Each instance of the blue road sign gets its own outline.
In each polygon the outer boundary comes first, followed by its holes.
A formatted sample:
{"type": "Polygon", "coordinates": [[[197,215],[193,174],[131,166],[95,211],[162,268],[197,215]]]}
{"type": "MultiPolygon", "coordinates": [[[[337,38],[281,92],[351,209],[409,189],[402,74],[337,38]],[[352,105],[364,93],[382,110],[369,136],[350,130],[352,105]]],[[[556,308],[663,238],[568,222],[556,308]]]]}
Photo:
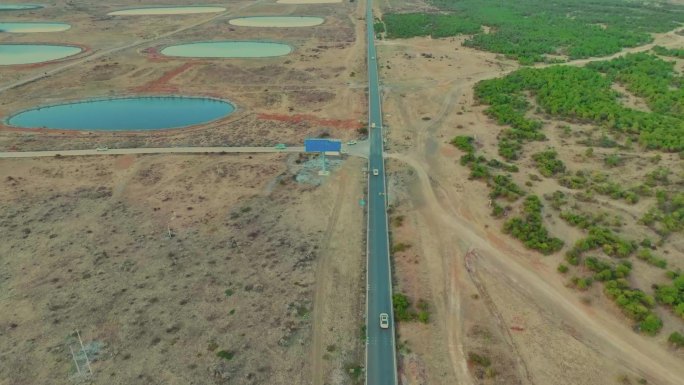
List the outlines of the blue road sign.
{"type": "Polygon", "coordinates": [[[337,140],[314,138],[316,139],[305,139],[305,152],[341,152],[341,141],[337,140]]]}

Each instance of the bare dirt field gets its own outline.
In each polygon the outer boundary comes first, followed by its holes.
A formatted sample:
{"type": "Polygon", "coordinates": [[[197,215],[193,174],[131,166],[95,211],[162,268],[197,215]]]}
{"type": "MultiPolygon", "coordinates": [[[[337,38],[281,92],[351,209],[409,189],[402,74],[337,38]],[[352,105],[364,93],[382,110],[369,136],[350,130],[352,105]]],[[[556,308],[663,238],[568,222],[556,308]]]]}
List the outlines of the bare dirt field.
{"type": "Polygon", "coordinates": [[[78,4],[58,1],[45,8],[27,13],[23,18],[58,20],[72,24],[72,28],[64,33],[3,36],[2,41],[8,43],[35,42],[70,43],[87,47],[87,52],[70,59],[52,63],[5,67],[0,75],[0,88],[27,79],[39,78],[35,81],[2,91],[0,114],[3,118],[28,108],[83,99],[137,95],[175,95],[210,96],[229,100],[237,106],[238,111],[217,122],[185,129],[151,133],[60,132],[45,130],[23,130],[0,125],[0,150],[89,148],[103,143],[111,147],[163,145],[238,145],[242,144],[269,145],[279,142],[294,144],[306,137],[325,133],[344,139],[353,138],[365,111],[363,57],[363,41],[356,40],[357,3],[323,4],[312,7],[276,4],[264,1],[229,3],[226,12],[211,14],[159,16],[106,16],[109,11],[129,7],[123,3],[116,6],[78,4]],[[163,57],[158,51],[171,44],[213,40],[247,40],[251,39],[283,42],[295,47],[291,54],[282,57],[255,59],[184,59],[163,57]],[[326,22],[318,26],[288,29],[239,27],[229,24],[230,18],[262,15],[302,15],[324,17],[326,22]]]}
{"type": "MultiPolygon", "coordinates": [[[[306,156],[278,154],[241,155],[184,155],[70,157],[0,161],[0,302],[5,310],[0,319],[0,384],[60,384],[83,381],[100,384],[347,384],[361,379],[348,370],[363,365],[364,241],[365,216],[358,204],[364,188],[363,159],[333,160],[333,174],[326,179],[317,177],[318,165],[306,156]],[[80,378],[78,371],[88,371],[79,336],[91,361],[93,377],[80,378]]],[[[0,76],[0,115],[4,118],[23,109],[81,99],[141,95],[191,95],[228,99],[237,106],[237,112],[222,120],[206,125],[159,132],[85,132],[18,129],[0,125],[0,151],[158,146],[273,146],[276,142],[300,145],[305,136],[326,135],[343,139],[355,138],[365,111],[365,77],[359,3],[322,4],[309,7],[262,1],[230,2],[223,13],[163,16],[108,16],[107,12],[140,6],[140,2],[88,3],[56,0],[45,2],[46,8],[12,15],[18,20],[59,20],[73,25],[65,33],[1,36],[2,43],[41,42],[79,44],[87,51],[67,60],[37,65],[3,67],[0,76]],[[294,47],[292,55],[263,59],[169,59],[158,53],[167,45],[196,41],[252,39],[284,42],[294,47]],[[323,25],[306,28],[254,28],[229,25],[230,18],[262,15],[301,15],[325,17],[323,25]]],[[[174,1],[153,0],[145,6],[173,5],[174,1]]]]}
{"type": "Polygon", "coordinates": [[[359,362],[362,341],[359,337],[363,258],[362,231],[363,213],[345,193],[361,194],[362,182],[359,159],[344,164],[337,175],[319,188],[293,180],[301,166],[295,162],[297,155],[165,156],[120,156],[89,158],[4,160],[0,169],[2,284],[0,327],[3,342],[0,369],[1,384],[64,384],[77,373],[69,348],[79,351],[74,331],[79,331],[92,362],[93,384],[205,384],[308,383],[311,375],[312,314],[324,314],[327,304],[334,303],[345,317],[323,316],[321,341],[326,356],[319,369],[338,385],[348,380],[342,366],[359,362]],[[325,286],[323,300],[317,293],[321,284],[325,286]],[[225,359],[216,355],[225,350],[225,359]]]}
{"type": "MultiPolygon", "coordinates": [[[[394,253],[395,291],[405,293],[412,301],[427,300],[431,307],[430,323],[404,322],[399,324],[400,375],[408,384],[621,384],[634,383],[682,384],[683,353],[672,350],[665,341],[671,331],[681,329],[681,322],[665,308],[656,309],[667,325],[657,337],[646,337],[631,330],[630,323],[597,285],[584,293],[568,287],[568,279],[555,271],[563,252],[547,257],[525,249],[520,242],[501,233],[502,221],[491,218],[487,195],[489,191],[484,183],[468,180],[469,170],[459,164],[460,151],[448,143],[455,135],[474,135],[480,153],[489,158],[497,156],[496,137],[501,130],[474,101],[472,87],[480,80],[501,76],[517,68],[517,64],[493,55],[461,46],[462,38],[444,39],[416,38],[378,42],[378,57],[384,83],[384,108],[390,156],[390,196],[394,196],[392,243],[411,245],[403,251],[394,253]]],[[[601,138],[601,129],[564,122],[554,122],[545,131],[550,141],[530,145],[525,151],[528,155],[553,145],[568,168],[606,171],[619,185],[629,185],[658,167],[681,170],[682,162],[676,154],[662,154],[657,163],[652,161],[656,153],[624,152],[625,164],[609,170],[598,161],[614,151],[598,148],[594,159],[584,157],[586,148],[576,143],[585,137],[601,138]]],[[[647,198],[634,205],[599,196],[582,208],[588,212],[604,211],[622,218],[621,232],[632,237],[657,237],[651,230],[636,222],[655,201],[647,198]]],[[[540,196],[564,188],[537,175],[532,183],[529,174],[539,174],[527,154],[513,179],[540,196]]],[[[648,291],[651,282],[664,282],[663,271],[637,260],[631,283],[648,291]]],[[[674,234],[657,250],[672,270],[682,266],[682,235],[674,234]]],[[[546,221],[552,234],[560,234],[569,246],[583,235],[557,217],[558,213],[548,209],[546,221]]],[[[655,43],[672,47],[684,46],[676,33],[657,35],[655,43]]],[[[410,6],[387,2],[390,9],[414,9],[410,6]]],[[[625,92],[624,104],[640,102],[625,92]]],[[[676,171],[671,182],[677,184],[681,176],[676,171]]],[[[649,45],[632,51],[649,50],[649,45]]]]}

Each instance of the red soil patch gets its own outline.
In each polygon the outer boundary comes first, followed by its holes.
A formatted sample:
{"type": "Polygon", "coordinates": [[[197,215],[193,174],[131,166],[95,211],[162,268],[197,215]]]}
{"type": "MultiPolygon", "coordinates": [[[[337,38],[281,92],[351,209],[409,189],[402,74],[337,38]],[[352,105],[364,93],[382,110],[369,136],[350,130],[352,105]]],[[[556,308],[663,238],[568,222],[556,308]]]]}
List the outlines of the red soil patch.
{"type": "Polygon", "coordinates": [[[155,47],[150,47],[141,51],[141,53],[147,56],[149,60],[156,61],[165,61],[169,60],[169,58],[160,53],[159,49],[155,47]]]}
{"type": "Polygon", "coordinates": [[[115,161],[114,166],[116,169],[123,170],[130,168],[135,162],[136,158],[135,155],[129,154],[131,155],[126,155],[118,157],[115,161]]]}
{"type": "Polygon", "coordinates": [[[273,114],[262,113],[258,114],[258,119],[271,120],[294,123],[309,122],[315,125],[322,126],[326,126],[334,128],[347,129],[358,129],[361,125],[358,120],[350,119],[345,120],[333,119],[325,119],[310,115],[297,114],[295,115],[273,114]]]}
{"type": "Polygon", "coordinates": [[[172,79],[191,68],[193,66],[201,62],[189,62],[182,65],[167,72],[157,79],[140,86],[131,89],[136,92],[166,92],[170,93],[177,92],[178,88],[174,86],[168,84],[172,79]]]}

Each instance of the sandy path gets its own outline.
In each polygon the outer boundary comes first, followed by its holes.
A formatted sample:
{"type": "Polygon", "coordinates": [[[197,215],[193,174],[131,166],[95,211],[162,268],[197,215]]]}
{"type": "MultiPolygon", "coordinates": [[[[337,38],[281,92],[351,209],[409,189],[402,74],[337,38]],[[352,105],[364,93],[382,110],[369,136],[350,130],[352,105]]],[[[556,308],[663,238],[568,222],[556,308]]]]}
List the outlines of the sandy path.
{"type": "MultiPolygon", "coordinates": [[[[476,262],[510,277],[519,285],[521,290],[534,298],[536,303],[562,318],[579,331],[583,342],[591,347],[637,371],[660,384],[681,384],[684,377],[684,367],[678,359],[659,347],[652,341],[635,333],[627,326],[614,320],[610,315],[598,309],[593,309],[590,315],[586,306],[557,279],[547,277],[541,273],[539,268],[524,257],[524,251],[515,250],[505,254],[493,246],[487,236],[479,231],[473,230],[473,225],[460,218],[453,208],[443,205],[434,190],[429,176],[420,162],[410,156],[397,154],[388,154],[389,158],[396,159],[406,163],[416,171],[420,181],[420,190],[430,216],[441,225],[431,230],[455,234],[469,248],[474,248],[481,256],[476,262]]],[[[450,193],[443,191],[445,201],[450,201],[450,193]]]]}
{"type": "MultiPolygon", "coordinates": [[[[581,66],[591,62],[600,61],[605,61],[624,56],[631,53],[645,52],[650,50],[657,45],[665,47],[679,47],[684,39],[684,36],[677,34],[680,32],[684,31],[684,28],[680,28],[663,34],[656,35],[653,42],[645,45],[624,49],[621,51],[612,55],[601,57],[595,57],[584,59],[580,59],[569,61],[560,65],[564,65],[581,66]]],[[[533,67],[540,68],[549,67],[558,64],[540,64],[533,67]]]]}
{"type": "MultiPolygon", "coordinates": [[[[443,145],[435,133],[463,94],[466,87],[471,87],[480,80],[502,76],[515,68],[485,71],[465,79],[457,73],[445,82],[430,82],[436,84],[392,84],[393,88],[406,87],[417,89],[432,87],[445,91],[439,111],[427,127],[410,131],[414,145],[404,154],[391,154],[387,156],[406,163],[416,171],[420,182],[418,197],[413,197],[422,204],[417,211],[426,225],[420,237],[427,240],[426,244],[438,242],[433,248],[441,249],[445,245],[454,245],[453,235],[458,233],[458,244],[462,256],[474,249],[472,265],[510,277],[522,292],[529,294],[537,306],[547,309],[553,314],[571,324],[579,333],[581,342],[628,368],[632,368],[644,377],[661,384],[680,384],[684,374],[684,367],[674,357],[652,341],[635,333],[624,324],[618,324],[612,315],[602,311],[598,315],[595,309],[589,309],[553,275],[545,275],[538,265],[534,265],[516,243],[513,250],[503,250],[492,244],[487,233],[465,220],[453,202],[458,202],[459,193],[445,188],[438,183],[444,160],[439,154],[438,148],[443,145]]],[[[460,305],[461,285],[464,281],[463,264],[450,264],[444,261],[440,271],[437,261],[431,261],[426,257],[433,278],[432,289],[438,307],[437,311],[442,314],[446,322],[451,359],[458,378],[467,383],[471,382],[462,343],[464,336],[462,326],[465,315],[461,314],[460,305]],[[441,271],[449,271],[451,275],[442,275],[441,271]]],[[[675,46],[681,44],[682,36],[676,34],[680,29],[656,36],[652,44],[626,49],[609,57],[591,58],[572,61],[564,64],[579,66],[590,62],[607,60],[631,53],[649,51],[654,45],[675,46]]],[[[411,121],[405,108],[400,108],[400,120],[407,123],[411,121]]],[[[435,253],[442,258],[453,259],[455,250],[435,253]]],[[[531,380],[530,374],[523,370],[522,377],[531,380]]],[[[384,42],[382,44],[395,45],[403,42],[384,42]]],[[[425,255],[434,254],[437,250],[432,250],[425,255]]],[[[501,239],[500,245],[508,243],[501,239]]]]}
{"type": "Polygon", "coordinates": [[[328,300],[334,297],[334,286],[331,278],[333,274],[331,258],[335,257],[330,252],[331,239],[339,218],[340,208],[344,200],[348,176],[342,171],[337,182],[337,192],[336,196],[322,243],[322,253],[317,265],[316,272],[313,317],[313,340],[311,352],[312,370],[312,374],[313,384],[324,384],[323,358],[324,346],[324,336],[325,332],[324,325],[326,318],[329,319],[326,315],[332,313],[331,309],[335,305],[328,300]]]}

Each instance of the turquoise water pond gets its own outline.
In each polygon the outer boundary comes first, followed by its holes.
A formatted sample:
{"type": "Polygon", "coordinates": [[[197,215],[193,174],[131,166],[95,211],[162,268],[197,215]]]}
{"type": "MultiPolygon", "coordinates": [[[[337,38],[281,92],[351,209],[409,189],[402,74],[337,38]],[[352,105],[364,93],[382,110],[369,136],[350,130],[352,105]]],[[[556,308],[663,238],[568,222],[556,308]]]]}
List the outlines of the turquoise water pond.
{"type": "Polygon", "coordinates": [[[293,50],[288,44],[252,41],[216,41],[214,42],[199,42],[169,46],[161,50],[162,54],[167,56],[184,57],[219,58],[247,58],[270,57],[287,55],[293,50]]]}
{"type": "Polygon", "coordinates": [[[0,22],[0,32],[15,33],[25,33],[48,32],[58,32],[68,30],[71,26],[65,23],[36,22],[0,22]]]}
{"type": "Polygon", "coordinates": [[[70,46],[35,44],[0,44],[0,65],[8,65],[29,64],[43,62],[60,59],[80,53],[82,49],[78,47],[70,46]]]}
{"type": "Polygon", "coordinates": [[[25,4],[0,4],[0,11],[6,11],[25,10],[29,10],[43,8],[43,6],[41,5],[25,4]]]}
{"type": "Polygon", "coordinates": [[[232,113],[236,109],[231,103],[215,99],[188,97],[178,97],[142,97],[99,100],[87,100],[79,102],[37,108],[18,113],[7,119],[8,125],[24,128],[39,128],[73,130],[100,131],[155,130],[177,128],[206,123],[222,118],[232,113]]]}

